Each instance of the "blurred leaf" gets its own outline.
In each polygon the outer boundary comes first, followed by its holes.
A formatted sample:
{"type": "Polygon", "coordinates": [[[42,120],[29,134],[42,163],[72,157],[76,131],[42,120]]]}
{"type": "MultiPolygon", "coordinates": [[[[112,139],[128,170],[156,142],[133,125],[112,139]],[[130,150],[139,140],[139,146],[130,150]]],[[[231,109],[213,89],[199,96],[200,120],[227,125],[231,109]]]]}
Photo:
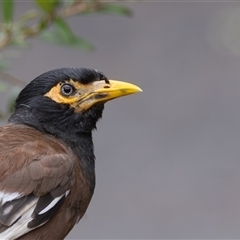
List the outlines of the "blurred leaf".
{"type": "Polygon", "coordinates": [[[90,51],[94,49],[94,46],[88,41],[78,36],[74,36],[72,39],[70,47],[71,46],[77,48],[82,48],[86,50],[90,51]]]}
{"type": "Polygon", "coordinates": [[[74,36],[74,35],[71,30],[71,29],[66,21],[62,18],[58,17],[57,19],[56,17],[54,24],[55,22],[56,29],[59,36],[61,36],[61,39],[65,41],[66,42],[71,42],[71,41],[74,36]]]}
{"type": "Polygon", "coordinates": [[[48,0],[50,1],[44,0],[35,0],[36,4],[40,7],[46,12],[49,13],[53,12],[54,9],[58,6],[59,2],[59,0],[48,0]]]}
{"type": "Polygon", "coordinates": [[[41,35],[41,37],[45,40],[50,42],[55,43],[66,46],[74,47],[79,48],[83,48],[87,50],[91,50],[93,49],[93,45],[91,43],[84,39],[75,35],[72,31],[68,24],[64,19],[60,18],[56,18],[54,22],[55,31],[44,31],[41,35]]]}
{"type": "Polygon", "coordinates": [[[19,17],[14,23],[14,29],[17,29],[21,27],[27,23],[29,21],[34,19],[38,16],[38,12],[35,10],[31,10],[29,11],[28,11],[19,17]]]}
{"type": "Polygon", "coordinates": [[[132,16],[132,12],[128,7],[121,5],[109,3],[110,4],[103,4],[98,11],[99,12],[110,14],[116,15],[127,16],[132,16]]]}
{"type": "Polygon", "coordinates": [[[3,19],[4,22],[7,23],[11,22],[13,14],[13,9],[14,1],[12,0],[3,0],[2,3],[3,19]]]}
{"type": "Polygon", "coordinates": [[[15,38],[11,41],[11,43],[14,47],[15,46],[22,48],[26,48],[25,49],[30,47],[30,44],[21,36],[19,36],[15,38]]]}

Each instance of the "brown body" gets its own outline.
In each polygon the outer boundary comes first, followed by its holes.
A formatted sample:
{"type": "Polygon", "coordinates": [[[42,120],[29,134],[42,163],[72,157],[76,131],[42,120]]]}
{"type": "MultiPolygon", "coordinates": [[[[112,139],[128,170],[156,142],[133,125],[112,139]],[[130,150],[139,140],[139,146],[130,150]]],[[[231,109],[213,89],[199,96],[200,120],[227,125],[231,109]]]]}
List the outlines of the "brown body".
{"type": "Polygon", "coordinates": [[[29,232],[18,239],[55,239],[60,240],[64,238],[84,214],[91,199],[92,195],[90,184],[86,179],[81,168],[81,162],[63,142],[47,134],[45,134],[33,128],[22,125],[8,125],[0,129],[0,191],[11,193],[16,192],[26,195],[32,193],[37,196],[41,196],[56,189],[60,186],[64,189],[71,189],[63,204],[56,214],[45,224],[29,232]]]}

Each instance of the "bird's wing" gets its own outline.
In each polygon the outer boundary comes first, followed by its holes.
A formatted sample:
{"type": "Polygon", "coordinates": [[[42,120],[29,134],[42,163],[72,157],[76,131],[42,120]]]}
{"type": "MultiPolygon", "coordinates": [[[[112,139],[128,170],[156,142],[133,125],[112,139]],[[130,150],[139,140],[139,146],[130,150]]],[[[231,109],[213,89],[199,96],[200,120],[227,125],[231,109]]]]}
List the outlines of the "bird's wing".
{"type": "Polygon", "coordinates": [[[32,132],[26,128],[23,136],[20,131],[15,128],[15,132],[9,128],[3,128],[0,133],[0,239],[14,239],[46,223],[57,211],[60,208],[69,192],[73,181],[73,160],[63,147],[55,141],[53,141],[37,131],[32,132]]]}

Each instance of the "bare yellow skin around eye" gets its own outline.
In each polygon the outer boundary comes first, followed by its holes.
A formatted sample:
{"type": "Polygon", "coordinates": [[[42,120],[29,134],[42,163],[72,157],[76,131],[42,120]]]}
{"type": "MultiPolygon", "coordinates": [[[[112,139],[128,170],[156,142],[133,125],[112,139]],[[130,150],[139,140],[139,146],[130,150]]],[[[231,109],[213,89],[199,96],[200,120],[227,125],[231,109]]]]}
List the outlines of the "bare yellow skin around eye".
{"type": "Polygon", "coordinates": [[[48,97],[54,101],[58,103],[67,104],[71,104],[69,105],[76,103],[78,100],[79,102],[80,92],[84,92],[84,89],[86,89],[86,86],[78,82],[76,82],[71,79],[69,80],[67,80],[64,82],[59,83],[55,86],[47,93],[44,96],[48,97]],[[73,95],[68,96],[64,96],[61,92],[61,86],[65,83],[67,83],[72,85],[76,89],[76,93],[73,95]]]}

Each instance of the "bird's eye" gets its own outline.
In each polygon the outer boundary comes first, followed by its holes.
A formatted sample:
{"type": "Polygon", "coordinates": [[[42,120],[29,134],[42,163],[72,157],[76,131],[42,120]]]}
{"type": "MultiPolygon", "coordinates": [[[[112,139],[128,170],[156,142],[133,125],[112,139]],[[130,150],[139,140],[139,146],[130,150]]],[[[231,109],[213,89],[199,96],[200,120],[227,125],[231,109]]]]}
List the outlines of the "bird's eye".
{"type": "Polygon", "coordinates": [[[68,84],[63,84],[61,87],[61,91],[62,95],[66,96],[70,96],[70,95],[74,94],[75,90],[75,89],[72,85],[68,84]]]}

